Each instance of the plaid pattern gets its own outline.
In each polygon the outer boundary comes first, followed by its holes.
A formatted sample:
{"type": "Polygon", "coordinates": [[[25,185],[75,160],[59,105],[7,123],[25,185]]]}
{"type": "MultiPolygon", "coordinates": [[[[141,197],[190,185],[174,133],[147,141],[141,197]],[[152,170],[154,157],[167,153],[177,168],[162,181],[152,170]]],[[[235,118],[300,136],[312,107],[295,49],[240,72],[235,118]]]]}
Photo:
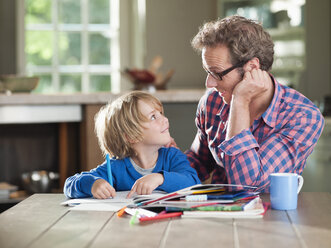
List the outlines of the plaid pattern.
{"type": "Polygon", "coordinates": [[[212,172],[212,183],[227,183],[257,186],[259,192],[269,192],[269,174],[276,172],[293,172],[301,174],[305,166],[307,157],[311,154],[324,126],[324,119],[317,107],[307,98],[295,90],[280,84],[275,79],[275,91],[273,99],[269,107],[258,120],[255,120],[252,126],[226,141],[225,140],[229,110],[229,106],[224,103],[216,90],[209,90],[201,99],[198,106],[196,120],[198,131],[190,149],[186,152],[192,167],[196,169],[201,181],[207,180],[212,172]]]}

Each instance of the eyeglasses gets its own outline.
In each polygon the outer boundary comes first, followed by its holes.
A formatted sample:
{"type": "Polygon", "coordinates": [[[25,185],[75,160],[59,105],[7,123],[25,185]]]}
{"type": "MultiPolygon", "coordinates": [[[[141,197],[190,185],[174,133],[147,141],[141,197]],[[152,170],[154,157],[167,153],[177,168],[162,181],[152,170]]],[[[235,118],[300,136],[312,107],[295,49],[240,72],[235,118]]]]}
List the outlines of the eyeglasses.
{"type": "Polygon", "coordinates": [[[219,73],[211,72],[205,68],[204,68],[207,73],[211,75],[214,79],[221,81],[224,76],[233,70],[237,68],[241,67],[245,65],[247,61],[242,61],[237,64],[219,73]]]}

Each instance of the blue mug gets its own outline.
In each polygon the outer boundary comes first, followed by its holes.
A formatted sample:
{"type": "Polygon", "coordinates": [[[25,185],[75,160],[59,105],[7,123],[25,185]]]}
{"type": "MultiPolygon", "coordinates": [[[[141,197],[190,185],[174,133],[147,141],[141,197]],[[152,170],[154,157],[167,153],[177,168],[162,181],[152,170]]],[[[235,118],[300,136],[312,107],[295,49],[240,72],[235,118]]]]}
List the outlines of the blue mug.
{"type": "Polygon", "coordinates": [[[297,208],[297,204],[298,194],[302,187],[304,182],[303,177],[297,174],[293,173],[272,173],[270,176],[270,200],[272,208],[278,210],[292,210],[297,208]]]}

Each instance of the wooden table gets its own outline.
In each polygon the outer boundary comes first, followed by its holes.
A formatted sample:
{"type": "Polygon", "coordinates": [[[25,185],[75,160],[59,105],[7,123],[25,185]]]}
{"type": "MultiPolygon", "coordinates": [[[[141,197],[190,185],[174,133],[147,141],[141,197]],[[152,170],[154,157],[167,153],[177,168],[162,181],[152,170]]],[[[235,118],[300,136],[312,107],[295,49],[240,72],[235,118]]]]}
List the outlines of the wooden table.
{"type": "MultiPolygon", "coordinates": [[[[61,206],[60,203],[66,199],[63,194],[35,194],[0,215],[0,248],[13,247],[118,247],[182,247],[186,248],[199,247],[278,247],[331,247],[331,193],[315,193],[301,192],[299,197],[297,210],[285,211],[268,210],[263,219],[218,219],[214,218],[206,219],[174,219],[160,221],[142,225],[129,226],[129,216],[118,218],[114,212],[70,211],[68,207],[61,206]]],[[[265,202],[269,201],[269,195],[262,195],[265,202]]]]}

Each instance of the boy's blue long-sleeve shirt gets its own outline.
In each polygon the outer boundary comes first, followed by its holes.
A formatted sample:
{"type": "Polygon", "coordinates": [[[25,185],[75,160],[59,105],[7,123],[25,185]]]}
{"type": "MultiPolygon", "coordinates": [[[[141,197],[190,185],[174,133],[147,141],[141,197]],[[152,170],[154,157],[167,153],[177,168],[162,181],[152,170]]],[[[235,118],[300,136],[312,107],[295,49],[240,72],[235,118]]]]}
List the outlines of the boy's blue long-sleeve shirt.
{"type": "MultiPolygon", "coordinates": [[[[169,148],[160,148],[157,162],[155,167],[151,173],[161,173],[164,177],[164,182],[155,190],[162,190],[167,192],[171,192],[200,183],[197,173],[190,165],[186,155],[176,148],[171,147],[169,148]]],[[[108,182],[107,165],[106,161],[96,168],[89,171],[74,175],[66,179],[64,187],[64,193],[67,197],[74,198],[91,197],[92,195],[91,191],[93,183],[98,179],[104,179],[108,182]]],[[[116,191],[126,191],[131,189],[136,180],[142,177],[140,173],[136,171],[131,163],[129,158],[122,159],[111,159],[110,162],[112,173],[114,187],[116,191]]]]}

